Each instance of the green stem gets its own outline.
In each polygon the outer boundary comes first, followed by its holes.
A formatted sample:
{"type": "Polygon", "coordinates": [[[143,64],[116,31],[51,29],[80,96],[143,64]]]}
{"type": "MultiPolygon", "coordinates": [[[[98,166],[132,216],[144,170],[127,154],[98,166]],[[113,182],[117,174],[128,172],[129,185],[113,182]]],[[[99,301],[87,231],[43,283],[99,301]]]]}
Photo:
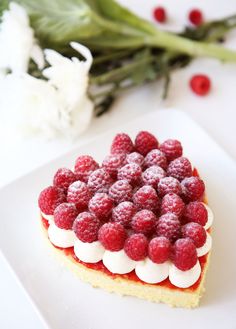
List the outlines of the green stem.
{"type": "Polygon", "coordinates": [[[141,37],[134,37],[118,35],[112,35],[112,36],[104,34],[101,37],[91,38],[87,40],[84,40],[83,44],[84,44],[91,49],[99,50],[106,49],[113,49],[126,50],[124,49],[130,50],[141,47],[145,46],[144,41],[145,38],[143,36],[141,37]]]}
{"type": "Polygon", "coordinates": [[[180,53],[189,55],[195,57],[199,56],[216,58],[220,60],[227,61],[231,61],[236,62],[236,52],[214,44],[210,44],[202,42],[198,42],[187,39],[171,34],[167,32],[163,32],[157,31],[156,36],[145,39],[147,45],[151,46],[162,47],[171,50],[180,52],[180,53]]]}
{"type": "Polygon", "coordinates": [[[110,60],[119,59],[117,58],[122,58],[130,54],[131,52],[131,50],[126,50],[122,51],[110,52],[111,53],[107,54],[95,57],[93,61],[93,65],[101,64],[102,63],[106,62],[110,60]]]}
{"type": "Polygon", "coordinates": [[[132,72],[133,72],[133,70],[141,65],[149,63],[154,60],[154,56],[147,56],[147,57],[139,59],[134,62],[128,63],[127,64],[123,66],[108,72],[100,75],[96,77],[91,77],[90,82],[92,83],[101,85],[106,83],[119,81],[124,78],[132,72]]]}
{"type": "Polygon", "coordinates": [[[89,94],[89,96],[92,101],[96,101],[96,99],[99,99],[105,96],[107,97],[108,96],[112,96],[115,94],[113,93],[118,93],[122,91],[126,90],[134,86],[134,84],[130,84],[130,85],[124,87],[118,86],[116,86],[116,85],[109,90],[104,92],[99,93],[92,95],[94,94],[89,94]]]}

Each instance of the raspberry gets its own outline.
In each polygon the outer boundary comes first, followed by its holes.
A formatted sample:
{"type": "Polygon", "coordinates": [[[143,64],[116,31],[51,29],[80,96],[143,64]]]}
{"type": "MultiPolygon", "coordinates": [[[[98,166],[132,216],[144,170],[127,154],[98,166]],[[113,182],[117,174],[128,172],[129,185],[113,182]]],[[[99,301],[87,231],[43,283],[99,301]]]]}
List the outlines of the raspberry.
{"type": "Polygon", "coordinates": [[[105,169],[110,175],[112,177],[116,180],[118,168],[119,169],[124,166],[126,158],[127,157],[123,154],[113,154],[106,156],[105,159],[104,158],[102,165],[105,169]]]}
{"type": "Polygon", "coordinates": [[[183,151],[181,143],[177,140],[171,139],[169,139],[165,141],[160,145],[160,150],[164,153],[168,161],[172,161],[177,158],[182,156],[182,151],[183,151]]]}
{"type": "Polygon", "coordinates": [[[150,241],[148,249],[148,253],[149,257],[153,262],[158,264],[163,263],[169,259],[171,249],[171,245],[170,240],[163,236],[159,236],[161,237],[156,237],[154,238],[150,241]]]}
{"type": "Polygon", "coordinates": [[[145,185],[137,190],[133,196],[133,201],[135,205],[139,209],[146,209],[150,210],[155,211],[159,208],[159,199],[156,192],[154,188],[148,185],[145,185]]]}
{"type": "Polygon", "coordinates": [[[132,187],[127,180],[118,180],[110,187],[109,192],[109,196],[117,203],[119,203],[125,201],[130,201],[132,197],[132,187]]]}
{"type": "Polygon", "coordinates": [[[50,186],[41,191],[41,192],[38,199],[38,204],[40,209],[43,213],[48,215],[52,215],[56,207],[60,204],[66,201],[66,197],[64,192],[63,189],[59,188],[55,186],[50,186]]]}
{"type": "Polygon", "coordinates": [[[156,165],[155,165],[146,169],[142,174],[142,181],[144,185],[150,185],[156,188],[161,178],[165,177],[166,175],[165,171],[160,167],[156,165]]]}
{"type": "Polygon", "coordinates": [[[177,216],[175,214],[171,213],[167,213],[167,214],[162,215],[159,219],[157,223],[156,230],[157,235],[159,236],[163,236],[170,240],[172,242],[173,242],[180,237],[180,230],[181,226],[177,216]]]}
{"type": "Polygon", "coordinates": [[[199,74],[195,75],[191,78],[190,83],[189,83],[191,88],[194,93],[200,96],[204,96],[209,93],[209,91],[211,87],[211,82],[208,76],[207,76],[203,74],[199,74]]]}
{"type": "Polygon", "coordinates": [[[166,20],[166,12],[164,8],[162,7],[156,7],[153,12],[154,19],[158,22],[160,23],[164,23],[166,20]]]}
{"type": "Polygon", "coordinates": [[[98,231],[100,226],[100,222],[99,221],[94,215],[89,212],[83,212],[79,214],[74,222],[73,227],[73,229],[78,239],[84,242],[90,243],[96,241],[98,237],[98,231]]]}
{"type": "Polygon", "coordinates": [[[143,165],[144,159],[144,158],[140,153],[136,152],[131,152],[133,153],[127,154],[126,158],[126,162],[129,163],[135,163],[141,167],[143,165]]]}
{"type": "Polygon", "coordinates": [[[165,177],[161,179],[160,180],[158,184],[158,193],[160,197],[162,197],[167,194],[172,193],[174,193],[178,195],[181,194],[182,191],[180,183],[176,178],[170,177],[165,177]]]}
{"type": "Polygon", "coordinates": [[[167,167],[167,160],[165,154],[161,151],[157,149],[152,149],[146,156],[144,162],[144,166],[146,167],[150,167],[154,165],[155,165],[159,166],[165,170],[167,167]]]}
{"type": "Polygon", "coordinates": [[[174,214],[179,217],[181,216],[184,210],[185,206],[185,204],[179,196],[173,193],[169,193],[164,196],[161,203],[161,214],[165,214],[169,212],[174,214]]]}
{"type": "Polygon", "coordinates": [[[183,271],[186,271],[192,268],[197,262],[197,253],[196,248],[193,242],[188,238],[181,238],[176,241],[173,247],[172,252],[172,259],[175,266],[179,269],[183,271]]]}
{"type": "Polygon", "coordinates": [[[206,240],[206,232],[204,228],[200,225],[197,223],[192,222],[185,224],[181,229],[183,239],[184,238],[190,238],[194,243],[197,249],[201,247],[205,244],[206,240]]]}
{"type": "Polygon", "coordinates": [[[142,170],[140,166],[134,163],[129,163],[127,164],[118,170],[118,174],[117,176],[119,180],[123,180],[124,179],[128,181],[132,185],[138,184],[140,180],[142,172],[142,170]]]}
{"type": "Polygon", "coordinates": [[[144,259],[146,257],[148,249],[148,241],[146,237],[141,233],[137,233],[139,234],[134,234],[127,238],[126,242],[125,240],[124,250],[129,257],[130,258],[135,261],[139,261],[144,259]]]}
{"type": "Polygon", "coordinates": [[[99,229],[98,236],[100,242],[101,242],[105,249],[112,251],[117,251],[121,250],[124,246],[125,240],[127,235],[125,230],[123,226],[119,223],[106,223],[99,229]]]}
{"type": "Polygon", "coordinates": [[[91,197],[91,193],[88,187],[85,182],[80,181],[76,181],[69,186],[67,194],[67,201],[70,203],[74,203],[79,211],[81,211],[87,208],[88,203],[91,197]]]}
{"type": "Polygon", "coordinates": [[[146,156],[151,150],[159,148],[158,147],[158,142],[154,135],[146,131],[140,131],[136,137],[135,141],[135,145],[136,151],[140,153],[144,156],[146,156]]]}
{"type": "Polygon", "coordinates": [[[155,225],[156,221],[156,217],[154,213],[152,211],[148,210],[141,210],[134,215],[132,219],[131,224],[132,227],[135,232],[142,233],[146,234],[151,233],[155,225]]]}
{"type": "Polygon", "coordinates": [[[131,220],[134,215],[136,211],[136,209],[133,203],[128,201],[123,201],[125,202],[122,202],[115,207],[112,212],[112,219],[114,222],[118,222],[125,226],[125,227],[129,227],[131,220]]]}
{"type": "Polygon", "coordinates": [[[88,207],[90,212],[92,212],[96,217],[101,219],[105,219],[111,214],[113,206],[113,200],[105,193],[97,193],[90,199],[88,207]]]}
{"type": "Polygon", "coordinates": [[[78,181],[79,180],[87,183],[89,175],[95,170],[99,168],[99,166],[98,164],[91,156],[87,155],[82,155],[78,157],[75,163],[75,173],[78,181]]]}
{"type": "Polygon", "coordinates": [[[203,226],[207,223],[208,218],[208,214],[206,209],[204,205],[200,202],[190,202],[185,208],[185,210],[183,216],[186,222],[195,222],[203,226]]]}
{"type": "Polygon", "coordinates": [[[113,140],[111,147],[111,154],[123,153],[125,154],[130,153],[133,151],[134,147],[133,143],[131,139],[127,134],[123,133],[118,133],[113,140]]]}
{"type": "Polygon", "coordinates": [[[91,174],[88,179],[88,186],[90,190],[94,193],[99,192],[103,193],[107,193],[109,189],[110,186],[112,185],[113,181],[111,177],[105,169],[98,169],[91,173],[91,174]]]}
{"type": "Polygon", "coordinates": [[[64,168],[59,168],[54,176],[53,181],[53,185],[63,189],[67,190],[70,184],[71,185],[74,181],[78,180],[77,179],[75,175],[70,169],[64,168]]]}
{"type": "Polygon", "coordinates": [[[202,198],[205,190],[205,186],[203,181],[198,177],[194,176],[188,178],[186,178],[181,182],[182,190],[182,192],[185,198],[190,201],[196,201],[202,198]]]}
{"type": "Polygon", "coordinates": [[[194,25],[197,26],[201,25],[203,21],[203,17],[202,12],[198,9],[193,9],[189,12],[188,17],[189,21],[194,25]]]}
{"type": "Polygon", "coordinates": [[[167,174],[181,181],[182,180],[186,177],[190,177],[192,174],[192,169],[191,164],[187,158],[183,157],[180,157],[176,159],[172,161],[171,161],[167,169],[167,174]]]}
{"type": "Polygon", "coordinates": [[[54,221],[55,223],[59,228],[68,230],[72,229],[73,223],[76,218],[78,214],[78,211],[73,203],[62,203],[56,207],[54,211],[54,221]]]}

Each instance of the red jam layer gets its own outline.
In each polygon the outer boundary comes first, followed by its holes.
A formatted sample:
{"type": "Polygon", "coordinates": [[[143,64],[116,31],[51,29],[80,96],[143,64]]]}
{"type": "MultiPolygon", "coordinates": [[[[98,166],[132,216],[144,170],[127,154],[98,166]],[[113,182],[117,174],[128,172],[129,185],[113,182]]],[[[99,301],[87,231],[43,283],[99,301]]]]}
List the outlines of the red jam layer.
{"type": "MultiPolygon", "coordinates": [[[[125,274],[119,275],[121,274],[114,274],[109,271],[104,265],[102,261],[100,261],[94,264],[82,262],[76,256],[74,252],[74,248],[73,247],[67,248],[61,248],[54,246],[54,247],[63,251],[66,256],[71,256],[77,262],[81,264],[82,264],[88,268],[95,270],[100,271],[108,275],[113,278],[121,277],[124,278],[129,279],[129,280],[141,283],[145,285],[146,283],[140,280],[137,276],[134,270],[132,272],[125,274]]],[[[174,290],[182,290],[184,288],[179,288],[175,286],[170,282],[169,278],[168,278],[160,283],[154,284],[151,285],[155,285],[168,288],[174,290]]],[[[199,287],[202,277],[202,273],[201,275],[196,283],[190,287],[184,289],[186,291],[194,291],[199,287]]],[[[201,266],[202,272],[203,274],[203,270],[206,264],[208,254],[198,258],[201,266]]],[[[49,226],[48,222],[46,219],[42,218],[42,222],[45,229],[47,230],[49,226]]]]}

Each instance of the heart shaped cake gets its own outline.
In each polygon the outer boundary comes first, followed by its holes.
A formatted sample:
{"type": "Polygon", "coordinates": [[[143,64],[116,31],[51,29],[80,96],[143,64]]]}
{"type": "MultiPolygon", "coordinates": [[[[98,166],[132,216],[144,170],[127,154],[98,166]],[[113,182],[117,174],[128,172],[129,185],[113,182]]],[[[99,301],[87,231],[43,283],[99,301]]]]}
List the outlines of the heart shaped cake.
{"type": "Polygon", "coordinates": [[[178,140],[169,139],[160,144],[154,135],[146,131],[140,131],[133,142],[126,133],[117,134],[112,142],[110,152],[100,166],[90,155],[80,155],[75,162],[74,170],[63,168],[58,169],[53,178],[53,185],[45,188],[40,194],[38,202],[41,214],[42,227],[49,243],[81,279],[95,286],[124,295],[130,295],[156,302],[163,302],[180,307],[197,307],[204,290],[204,282],[209,262],[210,251],[212,242],[211,233],[213,214],[207,203],[204,184],[197,171],[183,154],[182,145],[178,140]]]}

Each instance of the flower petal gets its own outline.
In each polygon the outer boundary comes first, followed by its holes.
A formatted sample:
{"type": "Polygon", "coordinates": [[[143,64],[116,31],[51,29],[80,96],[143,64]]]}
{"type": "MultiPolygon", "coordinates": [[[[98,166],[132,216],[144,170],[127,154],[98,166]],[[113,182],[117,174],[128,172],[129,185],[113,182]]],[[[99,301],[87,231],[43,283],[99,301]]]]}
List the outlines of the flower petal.
{"type": "MultiPolygon", "coordinates": [[[[5,69],[9,69],[13,72],[20,73],[27,72],[28,68],[29,60],[32,54],[35,60],[36,58],[36,49],[37,51],[37,57],[39,60],[39,48],[34,37],[34,33],[33,29],[29,26],[29,19],[26,10],[22,7],[16,3],[11,2],[9,6],[9,10],[4,10],[2,17],[2,21],[0,27],[0,43],[1,47],[0,58],[0,68],[5,69]]],[[[43,66],[42,53],[41,56],[40,62],[40,66],[43,66]]]]}
{"type": "Polygon", "coordinates": [[[83,57],[87,60],[83,63],[85,64],[88,71],[91,67],[93,59],[92,55],[89,49],[83,45],[77,42],[70,42],[70,46],[78,52],[83,55],[83,57]]]}

